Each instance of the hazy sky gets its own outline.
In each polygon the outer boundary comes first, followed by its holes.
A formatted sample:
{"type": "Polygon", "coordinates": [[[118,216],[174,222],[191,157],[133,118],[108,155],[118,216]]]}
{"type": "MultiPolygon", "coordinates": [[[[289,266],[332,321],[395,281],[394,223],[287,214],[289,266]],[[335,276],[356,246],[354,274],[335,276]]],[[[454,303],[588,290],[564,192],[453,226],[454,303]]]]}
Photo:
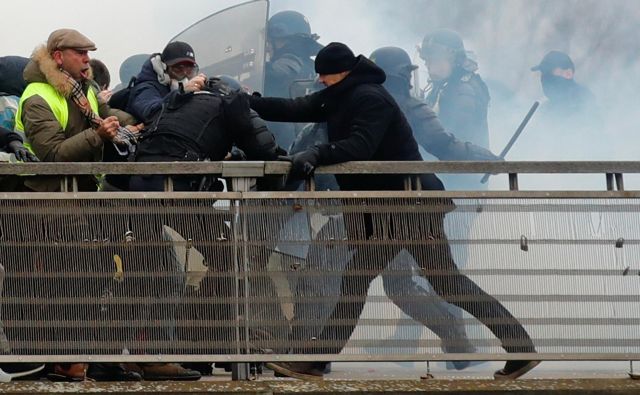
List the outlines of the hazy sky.
{"type": "MultiPolygon", "coordinates": [[[[166,43],[175,35],[200,19],[235,4],[241,4],[244,0],[189,0],[185,2],[161,0],[113,0],[109,1],[87,0],[81,2],[70,0],[57,0],[53,2],[45,2],[38,0],[19,0],[4,6],[4,15],[13,15],[15,18],[4,18],[1,28],[3,38],[0,44],[0,55],[15,55],[28,56],[38,44],[45,42],[51,31],[62,27],[77,29],[95,42],[99,49],[91,55],[105,62],[110,69],[114,86],[118,81],[119,64],[131,54],[160,52],[166,43]]],[[[345,37],[343,32],[347,27],[343,25],[338,31],[332,23],[315,24],[314,31],[321,35],[323,42],[351,39],[355,44],[368,42],[368,37],[356,34],[370,29],[371,21],[367,21],[358,10],[365,11],[366,2],[358,1],[349,5],[349,15],[341,15],[342,20],[353,17],[350,37],[345,37]]],[[[271,2],[271,12],[293,8],[327,21],[336,21],[335,12],[343,1],[335,0],[311,1],[276,0],[271,2]]],[[[366,52],[375,49],[371,46],[361,45],[366,52]]]]}

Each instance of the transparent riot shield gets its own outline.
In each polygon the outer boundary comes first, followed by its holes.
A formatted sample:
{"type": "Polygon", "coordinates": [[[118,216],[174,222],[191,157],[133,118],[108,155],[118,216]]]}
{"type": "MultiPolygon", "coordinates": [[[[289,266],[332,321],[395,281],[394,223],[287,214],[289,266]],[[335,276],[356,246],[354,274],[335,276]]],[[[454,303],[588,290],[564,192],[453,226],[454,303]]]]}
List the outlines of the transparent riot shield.
{"type": "Polygon", "coordinates": [[[171,41],[181,41],[189,43],[194,49],[201,72],[210,77],[225,74],[235,78],[252,91],[263,91],[264,81],[264,74],[266,27],[269,9],[269,0],[254,0],[231,7],[213,14],[197,22],[174,37],[171,41]]]}

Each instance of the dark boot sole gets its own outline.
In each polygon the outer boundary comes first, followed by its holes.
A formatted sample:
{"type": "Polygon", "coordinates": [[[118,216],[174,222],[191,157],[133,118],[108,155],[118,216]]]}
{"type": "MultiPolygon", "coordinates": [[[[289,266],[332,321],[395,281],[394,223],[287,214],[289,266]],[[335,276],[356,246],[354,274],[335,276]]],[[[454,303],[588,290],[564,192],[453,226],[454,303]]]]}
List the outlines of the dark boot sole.
{"type": "Polygon", "coordinates": [[[265,366],[281,376],[293,378],[301,380],[314,381],[322,381],[323,377],[321,376],[303,373],[297,372],[286,368],[278,364],[274,363],[266,363],[265,366]]]}
{"type": "Polygon", "coordinates": [[[151,377],[143,376],[144,381],[197,381],[201,379],[201,376],[186,377],[182,376],[174,377],[161,376],[155,377],[151,377]]]}
{"type": "Polygon", "coordinates": [[[528,364],[517,370],[508,374],[500,374],[501,371],[496,372],[494,375],[494,380],[514,380],[530,371],[538,365],[539,365],[541,361],[530,361],[528,364]]]}
{"type": "Polygon", "coordinates": [[[85,381],[85,378],[79,378],[81,377],[75,378],[71,377],[53,373],[50,373],[46,376],[49,381],[56,382],[80,382],[85,381]]]}

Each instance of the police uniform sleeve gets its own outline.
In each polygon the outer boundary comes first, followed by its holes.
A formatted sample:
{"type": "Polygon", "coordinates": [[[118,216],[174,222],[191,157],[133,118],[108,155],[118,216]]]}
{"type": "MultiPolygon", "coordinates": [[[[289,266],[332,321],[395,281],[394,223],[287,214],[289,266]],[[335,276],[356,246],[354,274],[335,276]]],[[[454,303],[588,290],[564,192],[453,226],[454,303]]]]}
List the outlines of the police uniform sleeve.
{"type": "Polygon", "coordinates": [[[68,138],[46,102],[38,96],[33,96],[23,103],[22,119],[26,135],[36,156],[43,161],[62,162],[74,162],[93,161],[96,149],[102,147],[103,141],[94,129],[89,128],[68,138]]]}
{"type": "Polygon", "coordinates": [[[484,148],[468,142],[461,141],[452,133],[447,132],[442,125],[434,112],[426,104],[416,100],[409,105],[409,119],[417,142],[428,152],[441,160],[496,160],[500,159],[488,150],[484,148]]]}
{"type": "Polygon", "coordinates": [[[272,133],[268,129],[266,123],[260,118],[256,112],[252,110],[249,115],[250,119],[250,129],[240,132],[236,142],[239,148],[245,152],[248,160],[276,160],[279,153],[279,148],[272,133]]]}
{"type": "Polygon", "coordinates": [[[272,78],[286,80],[290,79],[299,75],[304,67],[303,62],[300,58],[292,54],[286,54],[281,57],[268,64],[268,75],[272,78]]]}

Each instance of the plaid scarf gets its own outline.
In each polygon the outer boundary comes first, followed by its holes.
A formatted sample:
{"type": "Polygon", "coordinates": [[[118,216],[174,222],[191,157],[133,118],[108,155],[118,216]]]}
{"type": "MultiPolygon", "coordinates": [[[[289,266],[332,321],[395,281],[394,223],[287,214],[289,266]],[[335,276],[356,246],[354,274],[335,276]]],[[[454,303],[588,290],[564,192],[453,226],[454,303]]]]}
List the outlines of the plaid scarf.
{"type": "MultiPolygon", "coordinates": [[[[77,81],[67,72],[62,70],[63,73],[72,87],[71,96],[72,100],[76,104],[83,114],[89,121],[93,129],[95,129],[99,127],[103,120],[93,111],[87,98],[82,89],[82,84],[77,81]]],[[[134,146],[137,141],[137,136],[126,128],[121,126],[118,129],[117,135],[112,142],[117,151],[120,155],[125,156],[134,151],[134,146]]]]}

